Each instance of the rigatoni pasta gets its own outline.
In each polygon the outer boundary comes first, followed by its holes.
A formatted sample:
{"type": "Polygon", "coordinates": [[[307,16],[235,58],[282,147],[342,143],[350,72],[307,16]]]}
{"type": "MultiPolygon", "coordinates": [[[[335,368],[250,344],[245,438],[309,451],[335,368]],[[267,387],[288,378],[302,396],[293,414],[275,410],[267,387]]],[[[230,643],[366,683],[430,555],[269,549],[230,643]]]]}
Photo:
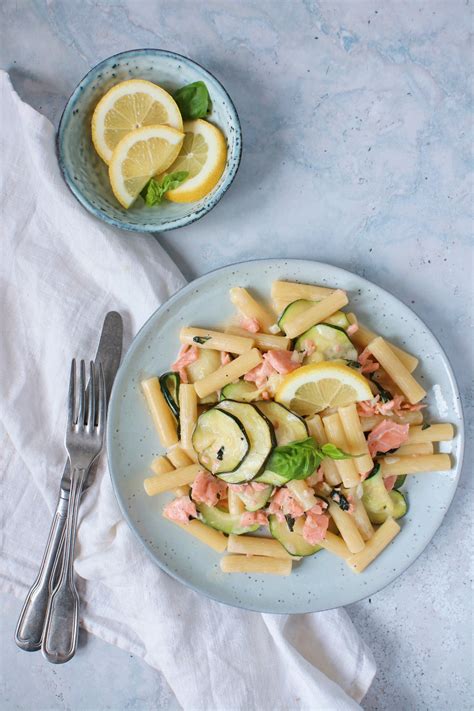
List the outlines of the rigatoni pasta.
{"type": "Polygon", "coordinates": [[[235,287],[230,289],[229,293],[231,301],[236,307],[240,314],[246,319],[256,322],[258,329],[271,334],[271,328],[275,323],[275,315],[256,301],[246,289],[241,287],[235,287]]]}
{"type": "Polygon", "coordinates": [[[398,532],[409,505],[403,489],[407,475],[450,470],[451,456],[437,451],[437,443],[451,440],[455,434],[450,423],[425,423],[422,400],[426,393],[412,375],[419,361],[358,322],[357,316],[340,311],[349,301],[343,290],[279,280],[273,284],[271,299],[281,313],[279,317],[266,302],[255,299],[247,289],[232,286],[229,300],[237,309],[240,326],[233,317],[220,331],[186,326],[178,334],[182,347],[171,372],[143,379],[142,389],[165,454],[151,461],[152,474],[144,479],[144,490],[150,496],[165,494],[164,516],[188,534],[220,553],[227,551],[220,563],[222,573],[289,576],[293,561],[321,555],[321,571],[326,555],[336,555],[358,574],[378,557],[398,532]]]}
{"type": "Polygon", "coordinates": [[[315,304],[299,315],[295,316],[293,320],[287,322],[285,329],[286,336],[293,338],[298,336],[307,330],[312,326],[320,323],[340,309],[348,303],[348,299],[346,293],[341,290],[336,290],[319,302],[315,304]]]}
{"type": "Polygon", "coordinates": [[[180,340],[183,344],[196,346],[202,349],[207,349],[221,351],[236,354],[242,354],[251,350],[254,346],[255,342],[251,334],[247,332],[247,336],[235,335],[207,329],[195,328],[182,328],[180,332],[180,340]]]}
{"type": "Polygon", "coordinates": [[[174,417],[162,393],[158,379],[159,378],[153,377],[142,381],[141,386],[162,445],[165,449],[177,443],[178,439],[176,424],[174,417]]]}
{"type": "Polygon", "coordinates": [[[210,375],[196,382],[194,386],[199,397],[203,398],[231,383],[247,373],[262,362],[262,357],[258,349],[254,348],[229,363],[223,366],[210,375]]]}
{"type": "MultiPolygon", "coordinates": [[[[377,334],[361,324],[353,313],[348,313],[347,316],[350,324],[356,324],[357,328],[352,337],[354,343],[364,349],[374,340],[377,338],[377,334]]],[[[409,372],[413,372],[417,367],[419,362],[416,357],[391,343],[387,342],[387,343],[391,349],[408,370],[409,372]]]]}
{"type": "Polygon", "coordinates": [[[411,404],[416,404],[426,396],[426,392],[415,379],[383,338],[379,337],[370,342],[367,348],[375,357],[390,377],[405,395],[411,404]]]}

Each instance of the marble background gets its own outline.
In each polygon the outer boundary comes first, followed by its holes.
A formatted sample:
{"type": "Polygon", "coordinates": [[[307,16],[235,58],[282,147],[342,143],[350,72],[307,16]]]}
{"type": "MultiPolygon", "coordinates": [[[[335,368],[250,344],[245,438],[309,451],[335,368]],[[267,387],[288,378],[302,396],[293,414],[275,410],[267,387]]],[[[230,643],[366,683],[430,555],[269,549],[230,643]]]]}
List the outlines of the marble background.
{"type": "MultiPolygon", "coordinates": [[[[472,422],[472,197],[472,49],[468,42],[473,17],[469,0],[204,0],[114,0],[2,0],[0,61],[22,97],[57,123],[68,94],[91,66],[112,53],[136,47],[162,47],[186,54],[203,64],[222,81],[235,101],[243,124],[244,156],[234,185],[214,211],[191,227],[158,237],[189,279],[229,262],[267,256],[303,257],[329,262],[362,275],[393,292],[416,311],[439,337],[456,371],[467,418],[472,422]]],[[[471,528],[473,499],[470,466],[466,466],[457,494],[445,522],[423,555],[401,579],[372,598],[348,608],[355,625],[373,649],[378,665],[378,675],[362,706],[368,711],[471,709],[471,598],[465,549],[471,528]]],[[[49,665],[38,655],[24,655],[11,641],[20,602],[3,596],[1,625],[2,709],[73,709],[80,711],[114,709],[176,709],[176,702],[159,674],[131,656],[84,634],[76,660],[62,668],[49,665]]],[[[473,462],[469,431],[466,464],[473,462]]]]}

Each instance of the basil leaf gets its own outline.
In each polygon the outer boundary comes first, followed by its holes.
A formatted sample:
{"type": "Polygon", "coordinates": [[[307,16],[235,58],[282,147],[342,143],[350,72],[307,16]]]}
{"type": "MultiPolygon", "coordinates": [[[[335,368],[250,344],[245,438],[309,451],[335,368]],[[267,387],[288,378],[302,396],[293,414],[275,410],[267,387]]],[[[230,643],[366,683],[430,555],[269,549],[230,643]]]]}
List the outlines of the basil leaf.
{"type": "Polygon", "coordinates": [[[287,445],[276,447],[270,457],[266,467],[267,469],[288,479],[305,479],[309,476],[319,467],[322,457],[321,453],[313,438],[309,437],[308,439],[293,442],[287,445]]]}
{"type": "Polygon", "coordinates": [[[351,458],[351,455],[346,453],[342,450],[337,447],[334,444],[329,443],[322,445],[321,450],[323,455],[335,460],[342,460],[351,458]]]}
{"type": "Polygon", "coordinates": [[[174,98],[181,112],[182,116],[184,120],[203,118],[209,113],[211,104],[208,90],[204,82],[199,81],[188,84],[175,92],[174,98]]]}
{"type": "Polygon", "coordinates": [[[423,423],[423,424],[421,428],[421,430],[425,430],[431,427],[432,426],[428,423],[427,422],[423,423]]]}
{"type": "Polygon", "coordinates": [[[173,173],[165,175],[160,182],[153,178],[152,177],[140,194],[145,198],[146,205],[150,207],[161,203],[167,191],[176,188],[185,181],[189,173],[186,171],[178,171],[173,173]]]}
{"type": "Polygon", "coordinates": [[[196,336],[194,337],[193,338],[193,342],[197,343],[201,345],[202,345],[208,341],[212,337],[204,337],[196,336]]]}
{"type": "Polygon", "coordinates": [[[162,189],[165,193],[169,190],[179,187],[189,175],[188,171],[178,171],[164,176],[162,183],[162,189]]]}

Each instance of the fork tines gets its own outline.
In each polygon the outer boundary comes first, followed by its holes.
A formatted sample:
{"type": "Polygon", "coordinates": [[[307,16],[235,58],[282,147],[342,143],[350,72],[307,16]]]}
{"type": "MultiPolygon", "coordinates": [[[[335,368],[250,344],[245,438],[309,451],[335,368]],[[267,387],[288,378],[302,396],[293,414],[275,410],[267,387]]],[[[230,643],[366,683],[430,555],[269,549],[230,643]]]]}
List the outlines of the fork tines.
{"type": "Polygon", "coordinates": [[[71,365],[68,402],[68,429],[77,431],[84,430],[91,432],[96,429],[102,434],[105,422],[105,412],[106,408],[105,395],[105,382],[102,363],[95,364],[91,360],[89,364],[89,382],[86,387],[86,365],[84,360],[80,360],[79,373],[79,390],[77,394],[76,379],[76,359],[73,359],[71,365]]]}

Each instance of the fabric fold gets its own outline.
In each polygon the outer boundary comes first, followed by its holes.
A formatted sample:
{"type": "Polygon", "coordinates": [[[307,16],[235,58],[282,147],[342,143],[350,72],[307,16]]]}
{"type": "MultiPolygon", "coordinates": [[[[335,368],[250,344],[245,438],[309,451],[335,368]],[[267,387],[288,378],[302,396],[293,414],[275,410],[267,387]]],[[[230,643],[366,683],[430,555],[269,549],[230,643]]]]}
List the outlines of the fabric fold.
{"type": "MultiPolygon", "coordinates": [[[[75,200],[61,179],[55,153],[55,131],[50,122],[20,100],[5,73],[0,74],[2,129],[0,137],[3,240],[1,245],[0,294],[3,314],[0,350],[1,451],[0,458],[2,479],[0,587],[23,598],[37,571],[55,505],[65,457],[63,443],[69,358],[90,356],[94,354],[105,312],[115,308],[125,317],[126,346],[150,314],[185,282],[182,275],[152,236],[132,235],[109,227],[89,215],[75,200]]],[[[162,673],[184,709],[209,711],[303,709],[337,711],[356,709],[376,673],[372,656],[343,610],[300,616],[264,615],[228,607],[199,595],[170,578],[153,563],[126,524],[117,505],[104,456],[94,482],[82,499],[75,568],[81,600],[81,623],[89,632],[138,656],[162,673]]]]}

